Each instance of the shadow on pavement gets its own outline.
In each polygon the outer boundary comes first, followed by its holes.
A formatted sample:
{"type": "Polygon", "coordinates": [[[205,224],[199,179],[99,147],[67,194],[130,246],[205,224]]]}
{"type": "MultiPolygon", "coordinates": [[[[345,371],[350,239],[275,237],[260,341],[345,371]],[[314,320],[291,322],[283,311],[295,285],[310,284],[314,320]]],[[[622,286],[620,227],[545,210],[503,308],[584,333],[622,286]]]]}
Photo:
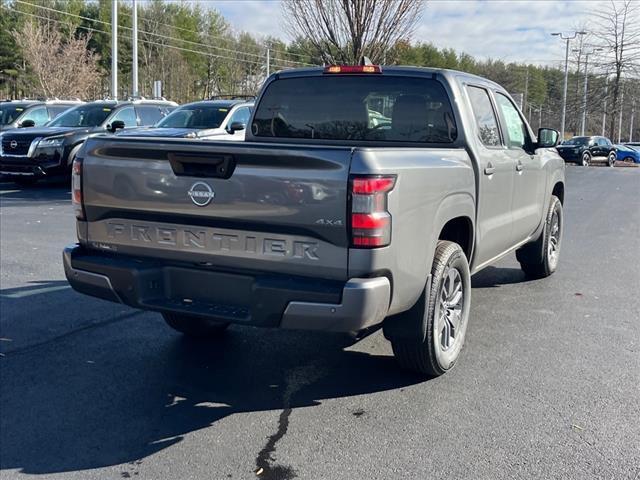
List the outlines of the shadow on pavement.
{"type": "Polygon", "coordinates": [[[531,279],[527,278],[523,271],[518,268],[509,268],[488,266],[472,277],[472,288],[487,288],[531,281],[531,279]]]}
{"type": "Polygon", "coordinates": [[[14,206],[18,204],[15,200],[42,201],[71,201],[70,186],[70,181],[66,179],[51,179],[41,181],[34,185],[28,186],[20,186],[11,182],[4,181],[0,183],[0,203],[14,206]]]}
{"type": "MultiPolygon", "coordinates": [[[[258,440],[264,447],[256,452],[255,467],[264,469],[261,478],[294,478],[291,467],[276,463],[274,457],[278,442],[287,432],[292,409],[319,405],[323,400],[392,390],[423,382],[426,378],[400,370],[393,357],[346,350],[353,342],[340,335],[234,327],[222,338],[208,342],[191,341],[170,330],[157,314],[140,312],[79,295],[64,287],[64,282],[53,281],[42,284],[2,290],[2,304],[9,307],[10,323],[27,322],[29,330],[40,330],[32,345],[15,349],[7,348],[1,358],[0,421],[0,469],[16,469],[29,474],[59,473],[125,464],[121,473],[124,478],[145,458],[182,441],[185,435],[210,426],[232,414],[273,410],[280,411],[278,423],[267,436],[262,430],[239,432],[226,441],[258,440]],[[47,324],[56,329],[56,323],[62,323],[66,332],[51,332],[49,340],[41,341],[47,324]],[[19,295],[35,288],[51,288],[35,297],[19,295]]],[[[483,287],[523,281],[524,275],[517,269],[489,268],[474,279],[474,286],[483,287]]],[[[227,472],[216,472],[212,478],[224,478],[227,472]]],[[[349,417],[359,412],[345,412],[349,417]]]]}
{"type": "MultiPolygon", "coordinates": [[[[22,311],[19,321],[30,321],[55,324],[58,316],[95,317],[103,319],[88,326],[76,319],[66,326],[71,331],[25,348],[7,349],[1,358],[0,417],[0,469],[18,469],[23,473],[40,474],[83,470],[137,462],[182,440],[190,432],[209,427],[221,419],[235,413],[280,410],[279,420],[270,433],[248,431],[237,435],[255,439],[256,434],[264,448],[256,453],[256,465],[265,469],[262,478],[287,478],[289,467],[275,464],[272,456],[279,440],[286,434],[291,409],[316,405],[327,399],[385,391],[423,382],[426,378],[401,371],[392,357],[345,350],[353,342],[341,335],[235,327],[220,339],[208,342],[191,341],[170,330],[157,314],[126,313],[119,318],[99,313],[108,312],[111,304],[96,300],[78,311],[79,296],[70,290],[55,290],[35,296],[16,297],[24,288],[2,290],[2,295],[12,295],[10,312],[22,311]],[[37,306],[44,302],[59,309],[41,312],[37,306]]],[[[49,282],[48,287],[61,287],[63,282],[49,282]]],[[[224,478],[223,472],[216,472],[212,478],[224,478]]],[[[121,476],[129,476],[125,464],[121,476]]],[[[27,289],[39,288],[30,284],[27,289]]]]}

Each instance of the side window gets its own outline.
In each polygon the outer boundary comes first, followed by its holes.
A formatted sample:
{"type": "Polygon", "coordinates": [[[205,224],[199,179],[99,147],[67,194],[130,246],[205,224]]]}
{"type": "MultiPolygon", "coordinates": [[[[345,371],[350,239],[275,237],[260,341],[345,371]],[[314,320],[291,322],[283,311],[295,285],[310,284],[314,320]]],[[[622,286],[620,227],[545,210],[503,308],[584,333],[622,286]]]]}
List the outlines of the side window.
{"type": "Polygon", "coordinates": [[[69,106],[61,106],[57,105],[55,106],[48,106],[49,114],[51,119],[53,119],[71,107],[69,106]]]}
{"type": "Polygon", "coordinates": [[[477,87],[469,86],[467,90],[471,103],[473,111],[479,131],[479,137],[483,144],[487,146],[500,146],[500,138],[497,121],[488,93],[485,89],[477,87]]]}
{"type": "Polygon", "coordinates": [[[610,146],[610,145],[609,141],[605,138],[600,138],[599,141],[599,145],[604,147],[609,148],[610,146]]]}
{"type": "Polygon", "coordinates": [[[231,123],[238,122],[242,123],[247,126],[250,116],[250,109],[247,107],[241,107],[236,110],[232,116],[228,123],[230,127],[231,123]]]}
{"type": "Polygon", "coordinates": [[[497,92],[496,96],[496,100],[505,125],[507,145],[511,148],[520,148],[525,149],[528,143],[527,129],[516,108],[510,100],[505,96],[497,92]]]}
{"type": "Polygon", "coordinates": [[[22,117],[21,121],[28,120],[32,120],[35,122],[35,126],[41,126],[49,121],[48,111],[47,113],[46,107],[38,107],[28,112],[22,117]]]}
{"type": "Polygon", "coordinates": [[[139,105],[135,107],[138,115],[140,119],[140,125],[145,126],[154,125],[163,118],[163,115],[160,107],[147,105],[145,106],[139,105]]]}
{"type": "Polygon", "coordinates": [[[131,107],[126,107],[121,109],[117,111],[110,121],[111,122],[118,120],[124,121],[126,128],[133,127],[137,126],[137,121],[135,112],[133,107],[129,106],[131,107]]]}

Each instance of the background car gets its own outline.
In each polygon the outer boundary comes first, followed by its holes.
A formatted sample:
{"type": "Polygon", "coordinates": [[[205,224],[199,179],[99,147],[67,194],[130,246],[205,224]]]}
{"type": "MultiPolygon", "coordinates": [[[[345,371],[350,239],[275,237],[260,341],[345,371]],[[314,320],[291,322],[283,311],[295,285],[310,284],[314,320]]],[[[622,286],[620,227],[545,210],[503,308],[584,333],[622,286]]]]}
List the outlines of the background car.
{"type": "Polygon", "coordinates": [[[167,115],[176,107],[176,103],[163,100],[142,100],[118,101],[113,100],[91,102],[71,108],[42,127],[6,131],[0,134],[0,174],[20,184],[31,184],[44,176],[68,175],[73,161],[82,144],[88,137],[103,133],[112,133],[119,129],[154,124],[167,115]]]}
{"type": "Polygon", "coordinates": [[[617,154],[614,146],[608,138],[600,136],[577,136],[563,142],[556,147],[562,158],[567,162],[571,162],[584,166],[588,166],[593,160],[605,161],[609,166],[614,167],[617,154]]]}
{"type": "Polygon", "coordinates": [[[615,145],[617,152],[617,160],[627,162],[640,163],[640,146],[634,146],[631,144],[621,144],[615,145]]]}
{"type": "Polygon", "coordinates": [[[70,108],[83,103],[79,100],[50,100],[46,101],[30,100],[13,100],[0,102],[0,131],[23,127],[42,126],[70,108]]]}
{"type": "Polygon", "coordinates": [[[214,138],[218,140],[230,140],[239,141],[244,140],[244,132],[250,117],[254,102],[247,102],[243,100],[233,99],[231,100],[205,100],[182,105],[152,127],[135,129],[119,132],[118,136],[146,136],[196,138],[214,138]]]}

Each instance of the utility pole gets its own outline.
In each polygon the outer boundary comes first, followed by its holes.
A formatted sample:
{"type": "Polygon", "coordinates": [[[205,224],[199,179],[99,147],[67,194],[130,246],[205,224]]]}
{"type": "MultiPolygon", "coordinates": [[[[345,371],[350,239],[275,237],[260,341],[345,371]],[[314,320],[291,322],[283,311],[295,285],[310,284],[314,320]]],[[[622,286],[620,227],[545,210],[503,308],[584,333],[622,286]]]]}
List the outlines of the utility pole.
{"type": "MultiPolygon", "coordinates": [[[[526,111],[527,101],[528,103],[528,94],[529,74],[529,70],[527,65],[526,70],[525,83],[523,99],[523,111],[526,111]]],[[[531,116],[531,115],[532,114],[528,115],[531,116]]]]}
{"type": "Polygon", "coordinates": [[[607,72],[605,79],[604,99],[603,106],[603,112],[602,125],[601,136],[605,136],[606,122],[606,118],[607,112],[606,114],[607,106],[608,88],[609,76],[607,72]]]}
{"type": "Polygon", "coordinates": [[[539,129],[542,128],[542,106],[540,106],[538,111],[539,115],[539,129]]]}
{"type": "Polygon", "coordinates": [[[562,102],[561,125],[561,140],[564,140],[565,132],[566,106],[567,98],[568,76],[568,64],[569,50],[570,40],[575,39],[579,35],[586,35],[587,32],[583,31],[576,32],[574,31],[566,35],[562,32],[551,33],[552,36],[559,36],[561,39],[566,41],[565,66],[564,77],[564,81],[562,102]]]}
{"type": "Polygon", "coordinates": [[[118,15],[118,4],[117,0],[113,0],[112,3],[112,60],[111,64],[112,72],[111,71],[112,80],[111,84],[112,90],[112,98],[117,100],[118,96],[118,85],[117,81],[118,67],[117,49],[118,45],[117,29],[118,15]]]}
{"type": "Polygon", "coordinates": [[[634,98],[632,105],[632,107],[630,123],[629,142],[633,142],[633,133],[634,125],[635,113],[636,99],[634,98]]]}
{"type": "Polygon", "coordinates": [[[617,143],[621,143],[622,129],[623,105],[624,105],[624,86],[623,82],[621,86],[620,103],[619,124],[618,128],[618,132],[617,143]]]}
{"type": "Polygon", "coordinates": [[[266,55],[266,73],[267,79],[270,75],[270,50],[267,46],[266,55]]]}
{"type": "Polygon", "coordinates": [[[585,52],[585,71],[583,93],[582,109],[581,132],[581,136],[585,135],[586,118],[587,108],[587,99],[588,77],[588,65],[589,55],[597,51],[601,51],[603,48],[596,48],[585,52]]]}
{"type": "Polygon", "coordinates": [[[133,97],[139,97],[138,82],[138,32],[137,9],[137,0],[132,0],[132,29],[133,33],[132,46],[132,87],[133,97]]]}

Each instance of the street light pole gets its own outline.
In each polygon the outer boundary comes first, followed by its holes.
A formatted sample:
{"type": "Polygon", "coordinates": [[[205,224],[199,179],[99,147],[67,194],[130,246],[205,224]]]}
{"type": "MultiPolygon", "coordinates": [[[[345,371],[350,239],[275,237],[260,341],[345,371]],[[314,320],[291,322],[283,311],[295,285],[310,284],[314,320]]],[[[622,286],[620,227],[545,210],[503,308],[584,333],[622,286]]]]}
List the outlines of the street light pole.
{"type": "Polygon", "coordinates": [[[139,97],[138,84],[138,39],[137,4],[137,0],[132,0],[132,29],[133,33],[132,46],[132,87],[133,97],[139,97]]]}
{"type": "Polygon", "coordinates": [[[567,95],[568,81],[568,61],[570,40],[575,39],[579,35],[586,35],[587,32],[582,31],[578,32],[575,31],[570,34],[566,35],[562,32],[551,33],[552,36],[559,36],[561,39],[566,41],[565,63],[564,80],[562,103],[561,124],[561,139],[564,140],[565,130],[566,108],[567,95]]]}
{"type": "Polygon", "coordinates": [[[117,100],[118,96],[118,82],[117,84],[118,62],[117,56],[118,54],[117,49],[118,45],[117,30],[118,4],[117,0],[113,0],[112,3],[112,60],[111,64],[112,74],[112,97],[117,100]]]}

